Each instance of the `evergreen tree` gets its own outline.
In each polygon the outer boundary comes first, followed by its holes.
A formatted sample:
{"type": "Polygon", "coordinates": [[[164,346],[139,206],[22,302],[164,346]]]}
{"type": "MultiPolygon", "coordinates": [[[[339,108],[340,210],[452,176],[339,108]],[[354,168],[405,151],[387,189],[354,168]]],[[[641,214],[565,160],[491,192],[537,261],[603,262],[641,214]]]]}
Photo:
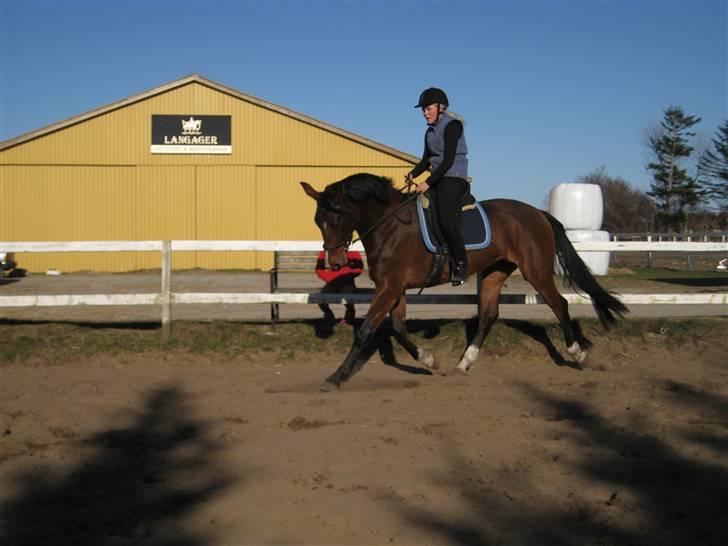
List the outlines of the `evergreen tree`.
{"type": "Polygon", "coordinates": [[[658,210],[657,219],[663,226],[677,230],[687,228],[687,208],[698,203],[701,196],[701,190],[695,178],[688,175],[687,170],[682,166],[685,160],[689,158],[693,149],[688,140],[696,134],[688,130],[700,121],[698,117],[686,115],[680,107],[672,106],[665,110],[659,134],[650,137],[648,142],[656,160],[649,163],[648,168],[652,173],[654,181],[647,195],[653,198],[658,210]]]}
{"type": "Polygon", "coordinates": [[[701,185],[705,193],[717,203],[720,209],[724,212],[728,210],[728,120],[725,120],[723,124],[718,130],[716,134],[716,138],[711,139],[712,143],[712,149],[709,149],[701,156],[699,164],[699,171],[701,174],[701,185]]]}

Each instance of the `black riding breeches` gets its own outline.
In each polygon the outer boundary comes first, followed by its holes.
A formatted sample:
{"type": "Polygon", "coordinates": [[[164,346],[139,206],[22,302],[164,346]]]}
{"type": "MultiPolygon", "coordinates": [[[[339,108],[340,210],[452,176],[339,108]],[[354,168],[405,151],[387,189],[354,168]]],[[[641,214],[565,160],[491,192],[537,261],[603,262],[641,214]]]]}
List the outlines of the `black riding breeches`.
{"type": "Polygon", "coordinates": [[[462,202],[469,189],[467,181],[461,178],[449,177],[443,177],[436,185],[434,189],[436,205],[436,210],[440,227],[452,256],[455,262],[466,261],[466,257],[462,229],[462,202]]]}

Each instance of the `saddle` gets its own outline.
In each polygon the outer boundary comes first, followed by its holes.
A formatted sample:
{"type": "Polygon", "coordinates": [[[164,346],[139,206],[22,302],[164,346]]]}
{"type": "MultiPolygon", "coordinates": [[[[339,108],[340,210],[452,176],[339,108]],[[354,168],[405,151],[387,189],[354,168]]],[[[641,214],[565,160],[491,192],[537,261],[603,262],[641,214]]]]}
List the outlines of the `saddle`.
{"type": "MultiPolygon", "coordinates": [[[[490,244],[491,234],[489,221],[485,210],[480,202],[476,201],[469,192],[461,202],[462,212],[462,227],[466,250],[478,250],[486,248],[490,244]]],[[[421,193],[417,201],[417,209],[422,237],[426,248],[432,253],[437,253],[440,248],[445,247],[445,239],[441,232],[434,208],[434,203],[421,193]]]]}
{"type": "MultiPolygon", "coordinates": [[[[434,286],[442,275],[443,268],[449,260],[449,255],[445,241],[438,222],[434,204],[425,194],[419,194],[417,201],[417,209],[421,233],[426,249],[434,254],[432,267],[424,286],[434,286]]],[[[466,250],[480,250],[489,246],[491,239],[491,232],[488,217],[482,205],[468,192],[464,197],[461,203],[462,211],[462,227],[466,250]]]]}

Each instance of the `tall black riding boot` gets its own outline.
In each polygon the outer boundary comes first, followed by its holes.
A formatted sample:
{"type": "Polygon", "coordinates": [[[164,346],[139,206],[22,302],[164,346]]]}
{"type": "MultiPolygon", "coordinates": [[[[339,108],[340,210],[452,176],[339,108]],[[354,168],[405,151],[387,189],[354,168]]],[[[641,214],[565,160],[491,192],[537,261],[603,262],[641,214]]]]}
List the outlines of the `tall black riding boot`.
{"type": "Polygon", "coordinates": [[[460,226],[457,225],[449,227],[447,235],[448,244],[452,256],[453,272],[451,276],[451,281],[453,286],[459,286],[463,284],[467,281],[468,274],[468,270],[467,253],[466,255],[464,240],[460,226]]]}
{"type": "Polygon", "coordinates": [[[468,266],[467,259],[466,259],[455,262],[454,269],[451,281],[453,286],[459,286],[463,284],[467,281],[468,275],[468,266]]]}
{"type": "Polygon", "coordinates": [[[453,260],[453,264],[451,280],[454,286],[459,286],[467,280],[467,261],[462,226],[462,218],[461,205],[463,198],[467,193],[467,182],[463,179],[452,177],[444,177],[437,185],[436,196],[438,220],[441,227],[453,260]]]}

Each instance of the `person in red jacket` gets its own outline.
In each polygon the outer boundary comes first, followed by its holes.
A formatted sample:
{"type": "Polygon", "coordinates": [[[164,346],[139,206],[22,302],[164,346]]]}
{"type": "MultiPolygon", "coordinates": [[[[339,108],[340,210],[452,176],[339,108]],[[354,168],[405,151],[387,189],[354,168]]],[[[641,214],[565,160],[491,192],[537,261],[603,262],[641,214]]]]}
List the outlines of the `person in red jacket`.
{"type": "MultiPolygon", "coordinates": [[[[331,270],[326,262],[326,255],[325,251],[321,251],[318,256],[316,268],[316,275],[326,283],[320,293],[354,293],[356,290],[354,279],[362,273],[363,269],[363,262],[361,254],[356,251],[348,251],[346,255],[347,259],[347,263],[337,271],[331,270]]],[[[345,318],[341,321],[352,325],[355,317],[355,308],[353,303],[346,303],[345,318]]],[[[324,302],[318,305],[324,314],[324,320],[328,322],[335,322],[335,316],[329,305],[324,302]]]]}

